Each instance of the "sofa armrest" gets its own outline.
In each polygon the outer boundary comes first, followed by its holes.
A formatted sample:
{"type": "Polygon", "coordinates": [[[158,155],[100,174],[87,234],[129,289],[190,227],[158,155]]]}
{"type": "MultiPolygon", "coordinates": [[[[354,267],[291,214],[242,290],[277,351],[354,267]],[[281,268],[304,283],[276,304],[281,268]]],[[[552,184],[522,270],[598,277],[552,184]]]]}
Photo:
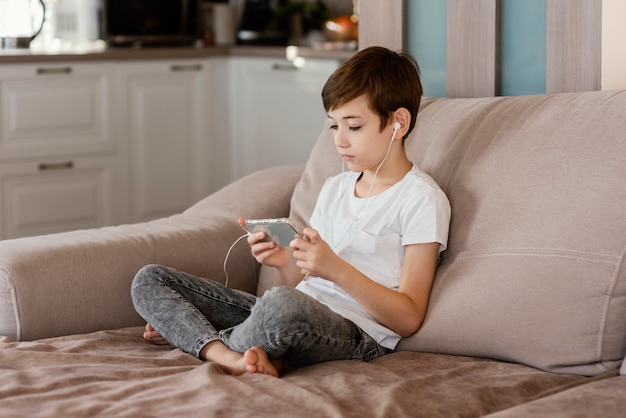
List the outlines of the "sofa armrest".
{"type": "MultiPolygon", "coordinates": [[[[287,216],[289,209],[289,200],[303,167],[285,166],[254,173],[225,187],[179,215],[142,223],[0,241],[0,334],[22,340],[31,340],[61,335],[75,334],[142,324],[142,320],[134,310],[130,296],[130,283],[135,274],[142,266],[152,263],[168,265],[203,277],[224,280],[223,265],[226,253],[232,244],[242,233],[236,218],[258,216],[272,217],[287,216]]],[[[248,246],[242,242],[233,249],[227,264],[230,286],[255,293],[258,271],[258,265],[251,256],[248,246]]]]}

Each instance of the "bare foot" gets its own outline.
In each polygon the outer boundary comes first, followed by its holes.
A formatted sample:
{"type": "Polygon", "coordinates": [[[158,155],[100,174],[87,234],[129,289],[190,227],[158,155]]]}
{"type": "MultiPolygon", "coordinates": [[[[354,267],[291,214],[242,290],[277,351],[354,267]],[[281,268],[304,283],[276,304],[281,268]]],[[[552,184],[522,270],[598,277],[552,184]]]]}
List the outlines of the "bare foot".
{"type": "Polygon", "coordinates": [[[162,336],[148,323],[145,325],[145,330],[143,334],[143,338],[147,341],[154,344],[159,345],[170,345],[169,341],[168,341],[162,336]]]}
{"type": "Polygon", "coordinates": [[[200,359],[215,362],[222,366],[223,370],[227,373],[233,375],[241,375],[245,373],[261,373],[279,377],[279,369],[280,359],[270,360],[265,352],[262,348],[256,346],[249,349],[243,354],[234,351],[229,348],[220,340],[214,340],[205,345],[199,354],[200,359]]]}
{"type": "Polygon", "coordinates": [[[279,360],[272,361],[261,347],[255,346],[249,349],[243,354],[243,358],[246,364],[246,371],[250,373],[261,373],[276,377],[279,377],[279,360]]]}
{"type": "Polygon", "coordinates": [[[281,358],[274,359],[270,359],[265,351],[260,347],[254,346],[249,349],[243,354],[232,350],[220,340],[213,340],[205,345],[201,350],[199,354],[200,359],[217,363],[222,366],[223,370],[227,373],[233,375],[241,375],[245,373],[257,373],[266,374],[271,376],[278,377],[283,369],[283,362],[281,358]]]}

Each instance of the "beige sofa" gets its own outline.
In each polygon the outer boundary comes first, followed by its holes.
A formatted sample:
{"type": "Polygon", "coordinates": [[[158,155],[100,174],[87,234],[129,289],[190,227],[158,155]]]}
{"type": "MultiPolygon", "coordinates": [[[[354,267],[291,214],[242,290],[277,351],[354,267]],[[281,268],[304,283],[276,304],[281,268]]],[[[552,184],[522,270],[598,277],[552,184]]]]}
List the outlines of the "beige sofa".
{"type": "MultiPolygon", "coordinates": [[[[266,170],[237,181],[176,216],[145,223],[12,240],[0,242],[0,412],[0,416],[385,416],[464,417],[589,416],[624,416],[626,400],[626,366],[622,366],[626,344],[626,91],[476,99],[425,99],[415,130],[405,145],[412,160],[432,175],[449,195],[453,210],[449,245],[438,271],[426,319],[420,332],[402,341],[397,352],[369,363],[339,361],[303,368],[276,379],[261,375],[228,376],[214,364],[202,362],[178,350],[151,345],[141,340],[142,321],[133,310],[128,287],[135,272],[146,263],[160,263],[223,281],[223,262],[229,246],[242,234],[236,222],[238,217],[289,217],[304,225],[324,179],[341,169],[330,131],[325,127],[306,166],[286,166],[266,170]]],[[[272,286],[273,274],[255,264],[244,241],[235,247],[227,265],[231,286],[254,292],[272,286]]]]}

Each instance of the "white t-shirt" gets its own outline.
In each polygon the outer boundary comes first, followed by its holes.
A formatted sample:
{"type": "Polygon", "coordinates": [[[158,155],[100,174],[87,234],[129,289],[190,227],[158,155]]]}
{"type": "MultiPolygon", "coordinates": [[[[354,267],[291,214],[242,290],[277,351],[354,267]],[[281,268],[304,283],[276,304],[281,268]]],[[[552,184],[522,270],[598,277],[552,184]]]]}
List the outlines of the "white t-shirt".
{"type": "MultiPolygon", "coordinates": [[[[371,279],[393,290],[398,290],[406,245],[435,242],[440,243],[440,251],[446,249],[451,210],[449,202],[445,194],[430,176],[413,166],[403,179],[380,194],[366,198],[359,198],[354,195],[356,183],[361,173],[345,172],[326,181],[320,193],[310,221],[311,225],[340,257],[371,279]]],[[[384,347],[394,349],[401,337],[378,322],[350,296],[334,283],[319,277],[308,276],[297,285],[298,289],[320,301],[339,314],[355,323],[384,347]]]]}

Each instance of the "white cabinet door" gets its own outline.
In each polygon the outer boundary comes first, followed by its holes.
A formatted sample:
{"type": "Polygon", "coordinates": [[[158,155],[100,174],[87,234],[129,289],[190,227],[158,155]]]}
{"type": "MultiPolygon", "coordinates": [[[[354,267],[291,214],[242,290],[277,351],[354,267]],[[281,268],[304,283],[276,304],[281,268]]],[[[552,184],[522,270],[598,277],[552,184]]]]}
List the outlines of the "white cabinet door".
{"type": "Polygon", "coordinates": [[[21,65],[0,65],[0,239],[65,231],[73,229],[99,227],[128,221],[128,197],[123,180],[127,170],[119,136],[116,132],[113,114],[115,91],[115,65],[109,62],[91,63],[58,62],[21,65]]]}
{"type": "Polygon", "coordinates": [[[111,151],[116,149],[118,139],[113,130],[112,112],[114,89],[114,65],[110,63],[91,64],[66,62],[49,64],[5,65],[0,68],[0,160],[40,156],[64,155],[69,153],[111,151]]]}
{"type": "Polygon", "coordinates": [[[231,61],[231,88],[233,92],[233,100],[230,105],[231,147],[231,180],[260,169],[283,164],[306,162],[313,145],[320,132],[326,117],[321,98],[321,90],[327,79],[340,63],[336,60],[324,59],[307,59],[302,67],[296,67],[285,60],[266,58],[234,57],[231,61]]]}
{"type": "Polygon", "coordinates": [[[208,135],[209,99],[209,60],[194,61],[165,61],[121,62],[118,69],[121,95],[118,108],[120,121],[130,145],[130,178],[132,222],[138,222],[178,213],[208,194],[210,190],[208,135]]]}
{"type": "Polygon", "coordinates": [[[68,159],[44,158],[37,162],[16,162],[0,164],[0,239],[12,238],[104,226],[119,222],[120,218],[118,203],[124,199],[123,192],[115,186],[119,183],[119,170],[117,157],[111,156],[83,157],[68,159]]]}

